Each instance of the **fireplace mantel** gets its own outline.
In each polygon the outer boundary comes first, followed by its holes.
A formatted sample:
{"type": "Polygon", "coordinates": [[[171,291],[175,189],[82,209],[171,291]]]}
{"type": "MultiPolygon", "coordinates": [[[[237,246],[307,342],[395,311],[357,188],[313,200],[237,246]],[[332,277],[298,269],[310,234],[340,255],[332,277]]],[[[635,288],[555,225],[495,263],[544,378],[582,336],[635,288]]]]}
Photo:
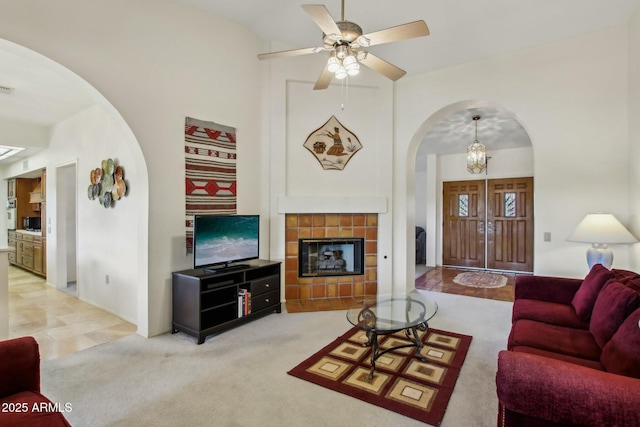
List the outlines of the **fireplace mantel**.
{"type": "Polygon", "coordinates": [[[282,214],[293,213],[299,214],[312,213],[379,213],[377,214],[387,213],[388,205],[386,197],[279,197],[278,202],[278,212],[282,214]]]}

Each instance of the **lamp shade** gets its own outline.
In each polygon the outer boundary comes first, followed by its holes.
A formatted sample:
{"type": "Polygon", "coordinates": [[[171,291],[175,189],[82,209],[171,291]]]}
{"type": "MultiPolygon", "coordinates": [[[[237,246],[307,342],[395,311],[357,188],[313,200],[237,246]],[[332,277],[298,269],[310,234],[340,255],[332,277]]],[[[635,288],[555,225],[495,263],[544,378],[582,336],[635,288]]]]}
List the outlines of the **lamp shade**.
{"type": "Polygon", "coordinates": [[[611,214],[599,213],[594,214],[589,214],[582,220],[571,234],[565,240],[572,242],[606,244],[631,244],[639,241],[611,214]]]}

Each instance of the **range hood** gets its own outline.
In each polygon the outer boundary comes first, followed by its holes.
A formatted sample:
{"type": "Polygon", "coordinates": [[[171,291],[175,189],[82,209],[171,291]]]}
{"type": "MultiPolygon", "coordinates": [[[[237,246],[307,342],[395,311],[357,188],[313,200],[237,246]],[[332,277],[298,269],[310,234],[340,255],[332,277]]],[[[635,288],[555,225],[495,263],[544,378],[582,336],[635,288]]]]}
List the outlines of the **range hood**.
{"type": "Polygon", "coordinates": [[[32,203],[41,203],[43,200],[42,190],[40,181],[39,180],[36,186],[33,191],[29,193],[30,197],[29,202],[32,203]]]}

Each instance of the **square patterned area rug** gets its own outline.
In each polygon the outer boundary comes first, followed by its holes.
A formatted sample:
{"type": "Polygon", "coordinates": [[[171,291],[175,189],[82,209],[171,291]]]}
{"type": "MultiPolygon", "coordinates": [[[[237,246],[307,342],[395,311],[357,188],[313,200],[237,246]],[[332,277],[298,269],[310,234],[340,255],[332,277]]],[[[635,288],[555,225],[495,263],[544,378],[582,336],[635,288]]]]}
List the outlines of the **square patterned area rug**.
{"type": "MultiPolygon", "coordinates": [[[[473,337],[429,328],[426,332],[418,331],[424,346],[421,352],[426,358],[428,362],[422,362],[414,356],[416,348],[412,347],[391,351],[378,358],[373,379],[369,380],[371,348],[364,345],[368,340],[365,332],[354,327],[318,352],[288,372],[288,374],[432,425],[439,425],[443,419],[445,411],[473,337]]],[[[378,337],[380,349],[398,346],[409,342],[402,331],[394,334],[378,337]]]]}

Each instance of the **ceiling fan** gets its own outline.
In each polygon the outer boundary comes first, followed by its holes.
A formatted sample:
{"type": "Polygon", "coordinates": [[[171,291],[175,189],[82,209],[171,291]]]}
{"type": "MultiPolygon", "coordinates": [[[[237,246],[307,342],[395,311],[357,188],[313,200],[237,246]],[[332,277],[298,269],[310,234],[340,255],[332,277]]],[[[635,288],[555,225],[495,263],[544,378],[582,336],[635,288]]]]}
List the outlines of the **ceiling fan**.
{"type": "Polygon", "coordinates": [[[344,0],[342,0],[341,20],[336,22],[323,4],[301,5],[323,32],[322,46],[259,54],[258,58],[262,60],[316,53],[328,51],[330,56],[314,87],[314,90],[327,89],[333,78],[343,79],[349,75],[356,75],[359,71],[360,63],[364,65],[394,81],[405,75],[405,71],[367,51],[368,47],[397,41],[429,35],[429,30],[425,22],[421,20],[365,34],[360,26],[344,19],[344,0]]]}

